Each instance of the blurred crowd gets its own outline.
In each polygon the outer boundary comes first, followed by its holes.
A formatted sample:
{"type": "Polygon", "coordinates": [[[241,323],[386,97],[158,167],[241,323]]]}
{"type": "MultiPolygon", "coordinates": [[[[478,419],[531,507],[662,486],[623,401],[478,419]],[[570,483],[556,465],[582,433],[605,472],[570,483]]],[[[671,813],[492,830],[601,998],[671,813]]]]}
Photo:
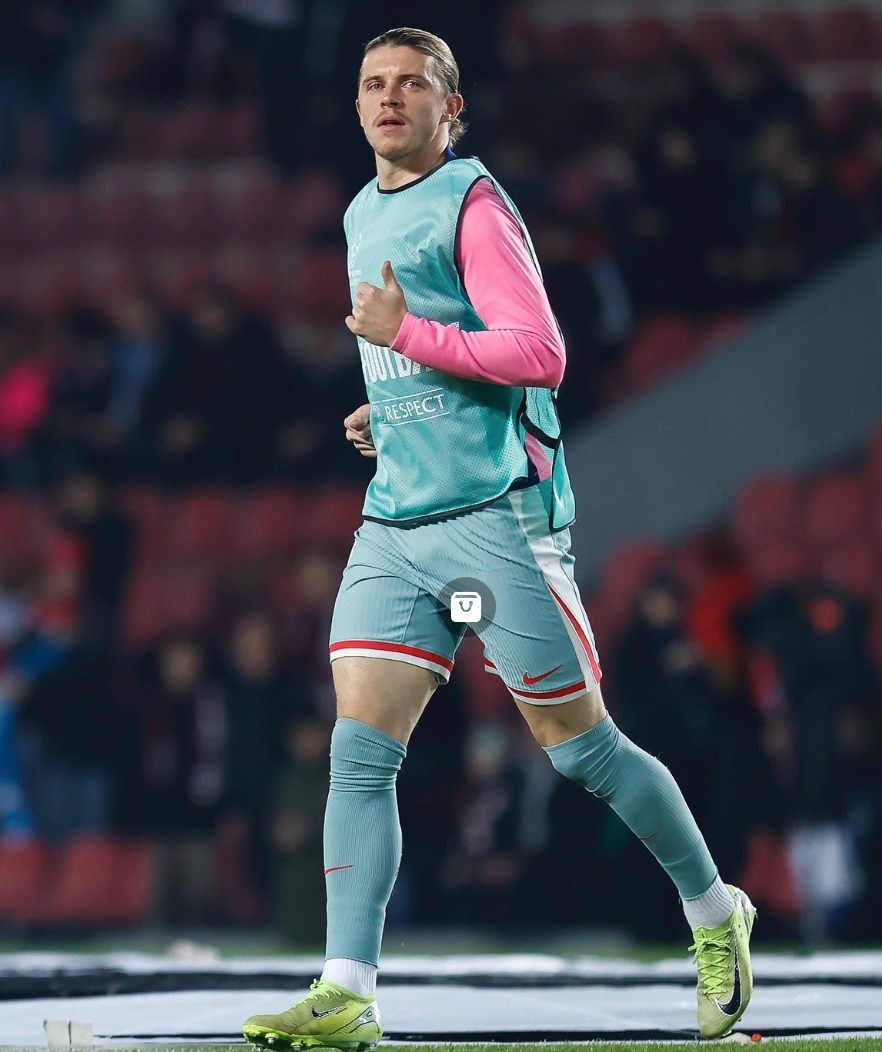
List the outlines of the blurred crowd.
{"type": "MultiPolygon", "coordinates": [[[[324,640],[345,550],[321,543],[263,563],[257,587],[216,588],[209,617],[134,648],[121,631],[122,605],[135,567],[150,574],[124,496],[140,489],[187,493],[194,485],[240,488],[367,482],[371,467],[343,442],[341,419],[364,399],[358,357],[341,317],[322,304],[262,313],[214,275],[172,300],[158,283],[137,281],[49,317],[0,297],[0,495],[37,500],[52,511],[37,560],[15,560],[0,540],[0,832],[58,842],[87,833],[151,836],[159,846],[154,919],[164,924],[266,923],[298,944],[319,944],[322,934],[321,829],[333,702],[324,640]],[[281,602],[267,601],[269,578],[285,573],[292,581],[281,602]]],[[[448,3],[425,24],[448,39],[460,60],[471,128],[464,144],[492,169],[525,212],[570,352],[559,404],[566,426],[586,419],[623,394],[622,356],[640,320],[662,311],[697,318],[750,314],[877,233],[882,225],[882,101],[859,91],[834,115],[812,103],[794,78],[756,40],[741,39],[712,67],[681,46],[612,72],[513,47],[506,3],[448,3]]],[[[882,939],[882,687],[867,652],[865,611],[854,596],[809,582],[759,592],[731,550],[716,549],[699,593],[668,573],[647,580],[603,652],[609,705],[625,730],[673,769],[728,879],[741,881],[763,911],[764,938],[882,939]]],[[[375,33],[414,16],[401,5],[384,5],[380,25],[371,4],[246,0],[168,0],[151,30],[107,56],[102,35],[117,6],[106,0],[0,0],[0,181],[82,185],[120,158],[119,131],[135,110],[169,113],[195,99],[218,107],[248,101],[260,116],[262,158],[282,181],[318,171],[354,190],[372,174],[351,106],[361,45],[375,33]]],[[[681,940],[679,915],[663,874],[610,813],[555,775],[513,719],[504,693],[458,669],[415,734],[399,784],[406,851],[390,912],[392,923],[512,927],[615,926],[641,938],[681,940]]],[[[340,252],[339,231],[321,230],[311,248],[340,252]]]]}

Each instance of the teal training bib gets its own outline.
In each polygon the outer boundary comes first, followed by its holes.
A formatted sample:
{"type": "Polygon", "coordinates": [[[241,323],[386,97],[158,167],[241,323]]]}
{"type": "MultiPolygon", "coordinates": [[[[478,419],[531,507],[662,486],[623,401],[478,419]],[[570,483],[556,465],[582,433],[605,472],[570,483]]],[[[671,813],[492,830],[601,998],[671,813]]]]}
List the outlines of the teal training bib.
{"type": "MultiPolygon", "coordinates": [[[[574,503],[560,445],[560,431],[553,395],[548,389],[515,387],[459,378],[419,364],[389,348],[376,346],[359,337],[358,342],[371,412],[372,435],[378,453],[376,473],[366,492],[364,517],[399,524],[435,518],[487,504],[532,477],[524,442],[528,430],[548,448],[555,467],[551,479],[540,484],[553,530],[569,526],[574,516],[574,503]]],[[[389,259],[412,314],[471,332],[487,328],[469,302],[455,262],[457,227],[468,192],[478,179],[489,179],[521,226],[535,262],[535,254],[517,208],[478,160],[455,157],[413,183],[394,191],[380,191],[374,179],[354,198],[344,218],[352,296],[362,280],[382,288],[381,266],[389,259]]]]}

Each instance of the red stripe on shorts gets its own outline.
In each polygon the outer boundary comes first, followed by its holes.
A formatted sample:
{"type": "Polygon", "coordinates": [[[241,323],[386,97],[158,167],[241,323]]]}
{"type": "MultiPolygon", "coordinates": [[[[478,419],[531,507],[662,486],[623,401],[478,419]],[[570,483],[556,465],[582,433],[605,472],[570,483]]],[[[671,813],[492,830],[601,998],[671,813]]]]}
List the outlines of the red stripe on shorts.
{"type": "Polygon", "coordinates": [[[400,644],[369,640],[345,640],[330,645],[329,649],[332,653],[339,650],[352,648],[376,650],[386,652],[399,653],[433,662],[440,665],[449,671],[453,670],[453,662],[440,655],[422,649],[400,644]]]}
{"type": "Polygon", "coordinates": [[[550,591],[563,610],[586,651],[593,674],[597,683],[601,682],[602,674],[598,659],[590,640],[579,621],[561,597],[552,586],[548,585],[550,591]]]}

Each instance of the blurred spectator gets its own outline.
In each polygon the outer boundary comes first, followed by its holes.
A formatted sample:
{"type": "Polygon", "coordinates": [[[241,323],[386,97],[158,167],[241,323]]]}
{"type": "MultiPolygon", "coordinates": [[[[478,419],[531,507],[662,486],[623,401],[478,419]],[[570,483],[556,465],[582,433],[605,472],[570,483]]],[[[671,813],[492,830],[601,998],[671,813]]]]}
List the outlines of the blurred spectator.
{"type": "Polygon", "coordinates": [[[77,167],[76,116],[74,112],[70,65],[86,18],[103,6],[101,0],[34,0],[25,4],[14,0],[1,0],[0,5],[0,180],[15,174],[20,163],[25,118],[35,114],[44,118],[49,134],[49,149],[45,164],[46,173],[52,177],[69,178],[75,174],[77,167]]]}
{"type": "Polygon", "coordinates": [[[289,720],[281,738],[288,758],[276,777],[271,835],[275,854],[273,874],[273,926],[288,942],[315,947],[323,943],[326,928],[322,832],[329,777],[331,723],[316,715],[303,712],[289,720]]]}
{"type": "Polygon", "coordinates": [[[226,289],[213,285],[203,289],[191,309],[171,328],[168,350],[154,373],[149,396],[142,401],[142,413],[135,439],[141,458],[140,473],[149,480],[172,484],[191,484],[195,482],[248,482],[256,477],[256,467],[266,460],[270,424],[263,410],[266,394],[280,389],[279,360],[272,330],[261,320],[240,314],[226,289]]]}
{"type": "Polygon", "coordinates": [[[215,833],[223,802],[228,731],[224,695],[210,673],[205,645],[194,635],[183,633],[170,637],[158,648],[152,673],[149,669],[138,700],[141,788],[138,803],[140,827],[158,838],[156,881],[156,918],[161,922],[169,924],[200,924],[216,918],[217,906],[214,870],[215,833]]]}
{"type": "Polygon", "coordinates": [[[240,829],[238,836],[246,852],[251,888],[264,901],[269,893],[271,860],[270,829],[274,786],[287,749],[286,732],[294,717],[313,712],[307,680],[283,664],[277,626],[268,611],[256,610],[241,615],[233,625],[230,636],[225,695],[228,720],[226,822],[238,825],[240,829]]]}
{"type": "Polygon", "coordinates": [[[307,679],[309,691],[318,713],[332,719],[337,709],[327,649],[331,618],[347,553],[320,544],[308,544],[303,546],[294,559],[289,581],[291,591],[284,605],[282,623],[287,652],[290,659],[307,679]]]}
{"type": "Polygon", "coordinates": [[[263,115],[265,141],[269,157],[282,175],[289,175],[303,166],[302,138],[304,130],[308,131],[308,97],[305,93],[304,75],[308,29],[306,5],[298,0],[221,0],[228,22],[228,37],[233,48],[250,62],[251,74],[256,84],[263,115]],[[296,133],[291,119],[295,112],[298,116],[296,133]]]}
{"type": "Polygon", "coordinates": [[[106,410],[106,426],[118,434],[123,451],[120,473],[123,477],[139,476],[144,470],[144,462],[149,459],[151,428],[165,396],[159,385],[170,369],[167,323],[158,303],[147,291],[140,289],[124,297],[113,312],[112,325],[108,338],[109,374],[106,410]]]}
{"type": "Polygon", "coordinates": [[[450,920],[454,923],[483,926],[501,930],[509,924],[521,921],[523,916],[522,881],[526,863],[521,837],[522,782],[518,768],[512,735],[504,723],[477,725],[469,731],[465,744],[462,800],[454,835],[441,871],[441,887],[449,899],[450,920]]]}
{"type": "Polygon", "coordinates": [[[82,611],[85,559],[78,541],[59,533],[47,547],[36,588],[32,624],[26,635],[11,649],[7,659],[7,687],[12,686],[12,696],[19,709],[19,744],[26,801],[37,835],[56,841],[83,832],[103,832],[109,827],[111,808],[110,756],[113,743],[113,724],[107,651],[94,645],[85,632],[82,611]]]}
{"type": "Polygon", "coordinates": [[[673,577],[655,576],[643,585],[636,596],[632,621],[614,649],[614,670],[616,710],[622,729],[650,753],[657,756],[671,769],[699,822],[704,820],[705,794],[719,717],[719,698],[702,657],[687,633],[685,617],[685,598],[681,584],[673,577]]]}
{"type": "Polygon", "coordinates": [[[584,419],[596,411],[603,401],[605,375],[618,359],[634,324],[634,312],[628,288],[603,231],[596,225],[576,225],[578,216],[563,216],[532,219],[535,245],[542,261],[544,280],[552,307],[561,324],[567,344],[567,371],[557,399],[558,411],[565,427],[584,419]]]}
{"type": "Polygon", "coordinates": [[[34,350],[35,335],[20,318],[0,307],[0,485],[31,489],[39,484],[41,472],[35,438],[46,417],[50,404],[50,371],[48,365],[34,350]]]}
{"type": "Polygon", "coordinates": [[[732,239],[735,218],[725,205],[731,197],[727,173],[711,135],[694,131],[685,121],[656,119],[635,152],[638,176],[636,188],[628,196],[606,202],[606,213],[613,219],[619,258],[639,311],[683,311],[696,315],[719,306],[710,266],[713,250],[732,239]]]}
{"type": "Polygon", "coordinates": [[[84,558],[83,575],[84,629],[95,644],[108,646],[115,642],[121,597],[130,563],[132,543],[131,521],[115,507],[112,491],[102,477],[94,471],[80,471],[69,474],[62,482],[58,492],[58,513],[61,526],[80,542],[84,558]]]}
{"type": "Polygon", "coordinates": [[[720,79],[727,103],[728,160],[736,169],[740,168],[751,155],[761,135],[770,125],[784,122],[805,130],[811,127],[813,119],[807,97],[786,74],[771,54],[755,42],[744,40],[734,44],[720,79]]]}
{"type": "Polygon", "coordinates": [[[56,480],[75,468],[91,466],[109,476],[117,471],[118,434],[108,416],[111,376],[111,369],[107,344],[108,328],[103,319],[89,311],[80,310],[72,313],[66,321],[67,339],[59,361],[53,371],[50,410],[40,436],[45,461],[44,480],[56,480]]]}
{"type": "Polygon", "coordinates": [[[33,827],[31,817],[26,806],[21,778],[18,741],[18,702],[20,697],[21,671],[15,659],[16,648],[31,627],[31,604],[22,584],[0,556],[0,836],[26,836],[31,834],[33,827]]]}
{"type": "MultiPolygon", "coordinates": [[[[364,380],[356,347],[346,331],[335,321],[303,317],[286,324],[281,334],[285,363],[284,383],[266,391],[265,395],[276,402],[275,416],[277,421],[269,469],[269,476],[301,482],[327,481],[336,478],[358,478],[368,480],[374,468],[363,457],[352,457],[352,450],[342,437],[342,418],[347,404],[356,407],[364,401],[364,380]]],[[[270,401],[266,412],[272,412],[270,401]]]]}
{"type": "Polygon", "coordinates": [[[813,939],[847,932],[863,888],[853,816],[878,790],[882,769],[882,688],[866,648],[866,614],[860,604],[846,594],[829,586],[807,583],[796,588],[782,587],[762,595],[751,608],[745,627],[754,650],[756,703],[764,719],[763,741],[785,809],[790,837],[790,854],[802,907],[803,935],[813,939]]]}

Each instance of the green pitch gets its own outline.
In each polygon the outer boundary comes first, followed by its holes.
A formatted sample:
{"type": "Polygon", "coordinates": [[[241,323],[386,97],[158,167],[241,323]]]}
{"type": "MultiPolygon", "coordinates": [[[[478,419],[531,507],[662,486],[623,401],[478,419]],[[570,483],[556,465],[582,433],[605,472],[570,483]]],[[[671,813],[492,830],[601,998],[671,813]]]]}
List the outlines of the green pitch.
{"type": "MultiPolygon", "coordinates": [[[[730,1039],[707,1041],[697,1039],[690,1042],[665,1043],[628,1041],[624,1042],[589,1042],[522,1044],[458,1044],[398,1045],[382,1042],[378,1052],[573,1052],[574,1048],[581,1048],[588,1052],[695,1052],[703,1048],[709,1049],[737,1044],[730,1039]]],[[[882,1038],[869,1038],[829,1039],[821,1037],[816,1039],[768,1038],[757,1044],[748,1041],[748,1047],[760,1050],[774,1046],[776,1052],[882,1052],[882,1038]]],[[[243,1052],[253,1047],[244,1043],[229,1045],[174,1045],[124,1046],[114,1043],[110,1045],[91,1046],[96,1050],[106,1048],[115,1052],[243,1052]]],[[[24,1048],[0,1045],[0,1052],[38,1052],[34,1047],[24,1048]]]]}

